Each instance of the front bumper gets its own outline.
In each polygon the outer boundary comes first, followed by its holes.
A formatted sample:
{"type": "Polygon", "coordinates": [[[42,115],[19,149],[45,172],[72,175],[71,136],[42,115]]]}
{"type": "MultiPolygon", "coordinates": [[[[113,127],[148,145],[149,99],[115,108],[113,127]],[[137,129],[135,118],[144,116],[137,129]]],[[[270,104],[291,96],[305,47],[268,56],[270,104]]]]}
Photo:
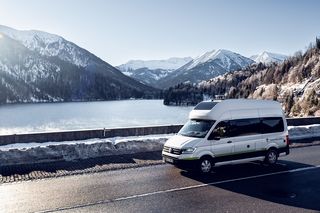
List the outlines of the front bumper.
{"type": "Polygon", "coordinates": [[[175,157],[164,154],[162,154],[163,160],[166,163],[172,164],[178,168],[183,169],[192,169],[196,168],[197,165],[199,161],[199,159],[195,158],[183,159],[179,159],[175,157]]]}

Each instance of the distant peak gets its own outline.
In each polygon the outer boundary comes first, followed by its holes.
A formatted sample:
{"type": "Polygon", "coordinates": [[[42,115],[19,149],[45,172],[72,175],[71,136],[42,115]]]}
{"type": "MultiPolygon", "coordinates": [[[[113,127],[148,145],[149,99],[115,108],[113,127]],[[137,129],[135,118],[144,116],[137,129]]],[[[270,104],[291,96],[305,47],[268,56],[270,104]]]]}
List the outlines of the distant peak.
{"type": "Polygon", "coordinates": [[[218,49],[217,52],[222,53],[228,53],[232,52],[232,51],[224,49],[218,49]]]}
{"type": "Polygon", "coordinates": [[[191,61],[193,59],[190,57],[172,57],[167,59],[151,60],[131,60],[124,64],[118,66],[119,69],[123,71],[129,70],[131,69],[136,70],[134,69],[146,68],[154,70],[155,69],[175,70],[191,61]]]}
{"type": "Polygon", "coordinates": [[[265,63],[280,62],[284,61],[288,56],[282,54],[274,53],[266,51],[264,51],[260,53],[260,54],[249,57],[257,63],[265,63]]]}
{"type": "Polygon", "coordinates": [[[233,52],[229,50],[223,49],[218,49],[210,51],[209,51],[199,56],[189,63],[187,69],[191,69],[201,64],[212,61],[212,60],[219,59],[223,61],[225,62],[223,63],[229,63],[225,61],[227,61],[232,60],[239,64],[243,62],[243,60],[247,60],[251,61],[251,60],[237,53],[233,52]]]}

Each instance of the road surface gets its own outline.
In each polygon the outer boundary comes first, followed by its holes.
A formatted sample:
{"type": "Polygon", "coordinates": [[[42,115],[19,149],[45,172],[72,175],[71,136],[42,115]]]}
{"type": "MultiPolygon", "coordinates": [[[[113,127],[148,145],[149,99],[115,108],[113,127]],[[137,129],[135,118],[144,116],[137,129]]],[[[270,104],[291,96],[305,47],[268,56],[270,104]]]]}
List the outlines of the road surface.
{"type": "Polygon", "coordinates": [[[179,170],[170,165],[160,165],[88,174],[4,184],[0,184],[0,212],[115,212],[320,212],[320,145],[300,148],[291,149],[291,155],[282,158],[274,168],[255,163],[227,166],[218,168],[209,176],[203,177],[179,170]]]}

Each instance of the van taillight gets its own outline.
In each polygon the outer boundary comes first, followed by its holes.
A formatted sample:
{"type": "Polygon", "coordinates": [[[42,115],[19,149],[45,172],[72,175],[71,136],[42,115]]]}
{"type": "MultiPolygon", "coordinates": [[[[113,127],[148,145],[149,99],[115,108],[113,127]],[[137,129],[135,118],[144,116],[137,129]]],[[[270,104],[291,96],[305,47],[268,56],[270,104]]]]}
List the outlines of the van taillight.
{"type": "Polygon", "coordinates": [[[289,139],[289,135],[286,135],[286,143],[289,147],[290,142],[289,139]]]}

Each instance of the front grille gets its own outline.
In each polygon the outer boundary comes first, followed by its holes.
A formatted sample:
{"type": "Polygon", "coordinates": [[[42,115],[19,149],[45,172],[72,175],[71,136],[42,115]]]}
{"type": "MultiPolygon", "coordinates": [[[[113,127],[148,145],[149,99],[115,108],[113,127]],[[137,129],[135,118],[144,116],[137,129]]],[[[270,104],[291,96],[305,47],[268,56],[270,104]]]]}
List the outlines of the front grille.
{"type": "Polygon", "coordinates": [[[163,151],[169,153],[177,155],[180,155],[181,154],[181,150],[176,148],[172,148],[170,147],[164,146],[163,151]]]}

